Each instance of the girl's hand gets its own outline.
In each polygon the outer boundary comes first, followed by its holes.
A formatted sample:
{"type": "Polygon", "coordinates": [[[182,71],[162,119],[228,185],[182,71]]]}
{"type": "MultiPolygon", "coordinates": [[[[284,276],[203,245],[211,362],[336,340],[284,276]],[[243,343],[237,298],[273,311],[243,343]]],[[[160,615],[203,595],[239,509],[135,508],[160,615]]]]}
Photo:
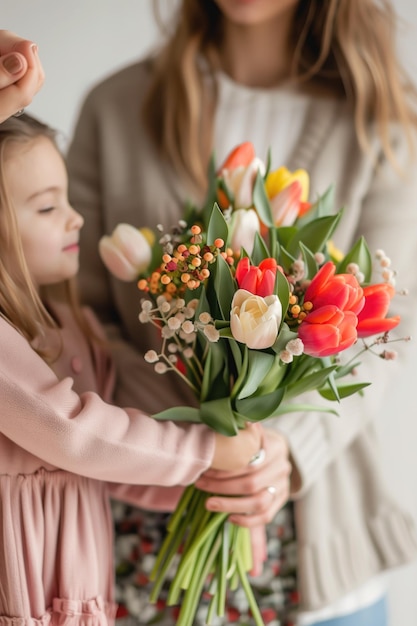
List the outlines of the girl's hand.
{"type": "MultiPolygon", "coordinates": [[[[289,459],[289,448],[286,440],[281,434],[271,430],[263,429],[263,447],[265,451],[265,459],[257,465],[246,465],[243,470],[223,472],[209,470],[202,475],[196,483],[198,488],[218,495],[208,498],[206,505],[208,510],[230,513],[230,521],[240,525],[252,528],[271,522],[275,515],[289,498],[291,466],[289,459]]],[[[225,454],[233,455],[231,451],[225,454]]]]}
{"type": "Polygon", "coordinates": [[[0,30],[0,123],[30,104],[33,98],[44,83],[44,72],[37,51],[37,46],[33,42],[24,39],[9,31],[0,30]]]}
{"type": "Polygon", "coordinates": [[[248,423],[245,429],[240,430],[236,436],[230,437],[215,433],[215,450],[211,467],[214,470],[223,470],[229,472],[240,470],[247,467],[251,460],[259,451],[262,447],[262,427],[258,424],[248,423]]]}

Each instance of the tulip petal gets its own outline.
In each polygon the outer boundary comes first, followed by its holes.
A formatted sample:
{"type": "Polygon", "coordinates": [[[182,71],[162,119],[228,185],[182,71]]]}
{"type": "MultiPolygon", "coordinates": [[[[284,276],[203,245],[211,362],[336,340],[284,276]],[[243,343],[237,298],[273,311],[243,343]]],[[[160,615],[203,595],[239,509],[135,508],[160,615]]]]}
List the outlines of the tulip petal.
{"type": "Polygon", "coordinates": [[[226,158],[219,170],[220,174],[224,169],[232,170],[240,166],[248,166],[251,161],[256,157],[255,149],[252,143],[248,141],[240,144],[233,149],[226,158]]]}
{"type": "Polygon", "coordinates": [[[101,259],[107,268],[114,276],[123,281],[129,282],[136,279],[138,275],[136,268],[132,265],[120,251],[119,249],[115,247],[109,236],[103,236],[99,243],[99,251],[101,259]]]}

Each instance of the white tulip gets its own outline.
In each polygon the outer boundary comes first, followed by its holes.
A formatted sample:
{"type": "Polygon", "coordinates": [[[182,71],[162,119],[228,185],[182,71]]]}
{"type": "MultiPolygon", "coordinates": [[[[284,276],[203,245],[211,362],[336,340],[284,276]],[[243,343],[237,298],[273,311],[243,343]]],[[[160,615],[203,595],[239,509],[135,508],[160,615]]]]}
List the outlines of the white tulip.
{"type": "Polygon", "coordinates": [[[253,203],[252,200],[254,183],[258,170],[263,176],[265,173],[265,166],[262,160],[256,157],[255,157],[248,166],[239,166],[231,170],[224,169],[221,174],[227,186],[233,194],[234,198],[234,210],[249,208],[253,203]]]}
{"type": "Polygon", "coordinates": [[[256,233],[260,231],[260,224],[257,212],[253,209],[240,209],[233,212],[230,225],[231,238],[230,242],[230,246],[234,252],[239,254],[243,247],[249,255],[252,254],[256,233]]]}
{"type": "Polygon", "coordinates": [[[150,263],[152,255],[152,250],[148,238],[138,229],[128,224],[122,223],[116,226],[111,236],[103,236],[99,243],[99,251],[102,261],[113,275],[123,281],[132,281],[137,279],[140,273],[145,271],[148,267],[150,263]]]}
{"type": "Polygon", "coordinates": [[[245,344],[252,349],[264,349],[272,346],[277,337],[282,318],[282,307],[277,295],[271,295],[264,298],[253,294],[243,289],[238,289],[235,294],[232,301],[232,305],[230,323],[232,335],[238,341],[245,344]]]}

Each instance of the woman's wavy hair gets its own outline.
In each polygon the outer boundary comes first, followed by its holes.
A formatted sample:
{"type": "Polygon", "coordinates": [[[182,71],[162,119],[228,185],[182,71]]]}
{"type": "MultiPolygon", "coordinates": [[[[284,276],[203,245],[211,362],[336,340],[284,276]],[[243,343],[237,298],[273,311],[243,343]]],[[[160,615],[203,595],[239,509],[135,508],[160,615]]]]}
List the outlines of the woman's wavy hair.
{"type": "Polygon", "coordinates": [[[26,113],[19,117],[11,117],[0,125],[0,314],[25,337],[45,360],[51,361],[59,355],[59,351],[52,352],[46,347],[42,347],[42,336],[47,328],[57,328],[57,323],[45,305],[51,295],[59,292],[59,297],[70,305],[82,331],[87,332],[82,317],[76,287],[73,279],[64,281],[60,284],[42,288],[39,294],[33,282],[25,259],[14,206],[8,185],[4,165],[8,158],[8,147],[12,144],[28,145],[41,137],[49,139],[59,151],[57,144],[57,133],[48,126],[26,113]]]}
{"type": "MultiPolygon", "coordinates": [[[[345,98],[352,107],[358,140],[365,151],[369,146],[368,123],[374,121],[385,153],[395,167],[395,159],[389,139],[389,125],[393,120],[404,127],[412,151],[412,130],[416,123],[416,116],[412,101],[417,97],[416,92],[399,61],[396,51],[395,37],[398,18],[388,0],[299,0],[292,27],[293,54],[291,76],[306,87],[321,86],[338,97],[345,98]]],[[[207,168],[212,150],[213,120],[216,101],[216,93],[212,52],[222,43],[222,15],[214,0],[182,0],[172,24],[172,31],[166,43],[152,60],[152,80],[144,102],[143,113],[146,125],[161,156],[165,158],[198,189],[205,189],[207,182],[207,168]],[[210,95],[204,88],[202,74],[199,70],[198,59],[202,55],[205,59],[214,85],[210,95]]],[[[155,15],[160,18],[159,6],[155,4],[155,15]]]]}

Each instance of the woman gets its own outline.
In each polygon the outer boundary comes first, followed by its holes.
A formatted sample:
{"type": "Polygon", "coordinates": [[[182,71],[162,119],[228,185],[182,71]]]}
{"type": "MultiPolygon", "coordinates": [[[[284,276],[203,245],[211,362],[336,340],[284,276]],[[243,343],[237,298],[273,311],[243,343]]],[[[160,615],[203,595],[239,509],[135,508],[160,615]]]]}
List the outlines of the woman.
{"type": "MultiPolygon", "coordinates": [[[[140,295],[134,286],[119,283],[107,275],[97,253],[99,239],[121,222],[154,228],[159,221],[168,227],[179,219],[185,199],[203,200],[207,183],[206,173],[210,155],[214,149],[217,166],[236,144],[251,140],[262,159],[270,147],[274,166],[284,164],[291,169],[304,168],[309,172],[313,198],[334,184],[335,208],[346,207],[335,244],[346,251],[359,236],[364,234],[371,249],[386,248],[402,282],[413,296],[396,302],[405,335],[413,331],[411,312],[417,291],[416,279],[408,271],[414,254],[412,234],[417,227],[417,183],[412,174],[412,156],[416,125],[409,98],[416,97],[396,59],[394,41],[395,16],[389,4],[366,0],[264,0],[245,2],[237,0],[182,0],[168,42],[152,56],[113,75],[92,90],[84,102],[68,157],[72,200],[85,217],[84,259],[80,265],[85,297],[108,325],[109,335],[116,339],[115,356],[119,364],[118,402],[133,405],[139,387],[148,412],[192,400],[176,381],[164,378],[164,398],[160,393],[161,381],[140,358],[153,342],[137,322],[140,295]]],[[[255,526],[271,520],[285,498],[285,479],[278,469],[289,447],[293,467],[290,504],[269,527],[269,559],[263,576],[256,580],[265,617],[287,623],[346,626],[362,622],[380,626],[386,624],[382,571],[415,558],[417,545],[411,522],[386,493],[380,471],[372,421],[384,400],[395,369],[375,360],[362,364],[361,375],[374,383],[364,398],[347,399],[340,408],[339,421],[319,414],[291,414],[272,421],[266,446],[267,456],[249,487],[241,478],[225,481],[201,480],[200,487],[225,496],[210,499],[208,506],[233,512],[234,521],[255,526]],[[278,494],[265,498],[265,487],[276,484],[278,494]],[[244,497],[229,499],[227,494],[248,494],[244,497]]],[[[140,624],[147,621],[137,592],[127,589],[127,601],[140,624]]],[[[155,551],[158,540],[154,518],[138,524],[151,544],[144,548],[155,551]]],[[[247,622],[238,596],[230,598],[229,621],[247,622]]],[[[134,571],[139,583],[147,581],[146,557],[134,571]]],[[[163,617],[167,624],[174,622],[167,609],[163,617]]]]}

